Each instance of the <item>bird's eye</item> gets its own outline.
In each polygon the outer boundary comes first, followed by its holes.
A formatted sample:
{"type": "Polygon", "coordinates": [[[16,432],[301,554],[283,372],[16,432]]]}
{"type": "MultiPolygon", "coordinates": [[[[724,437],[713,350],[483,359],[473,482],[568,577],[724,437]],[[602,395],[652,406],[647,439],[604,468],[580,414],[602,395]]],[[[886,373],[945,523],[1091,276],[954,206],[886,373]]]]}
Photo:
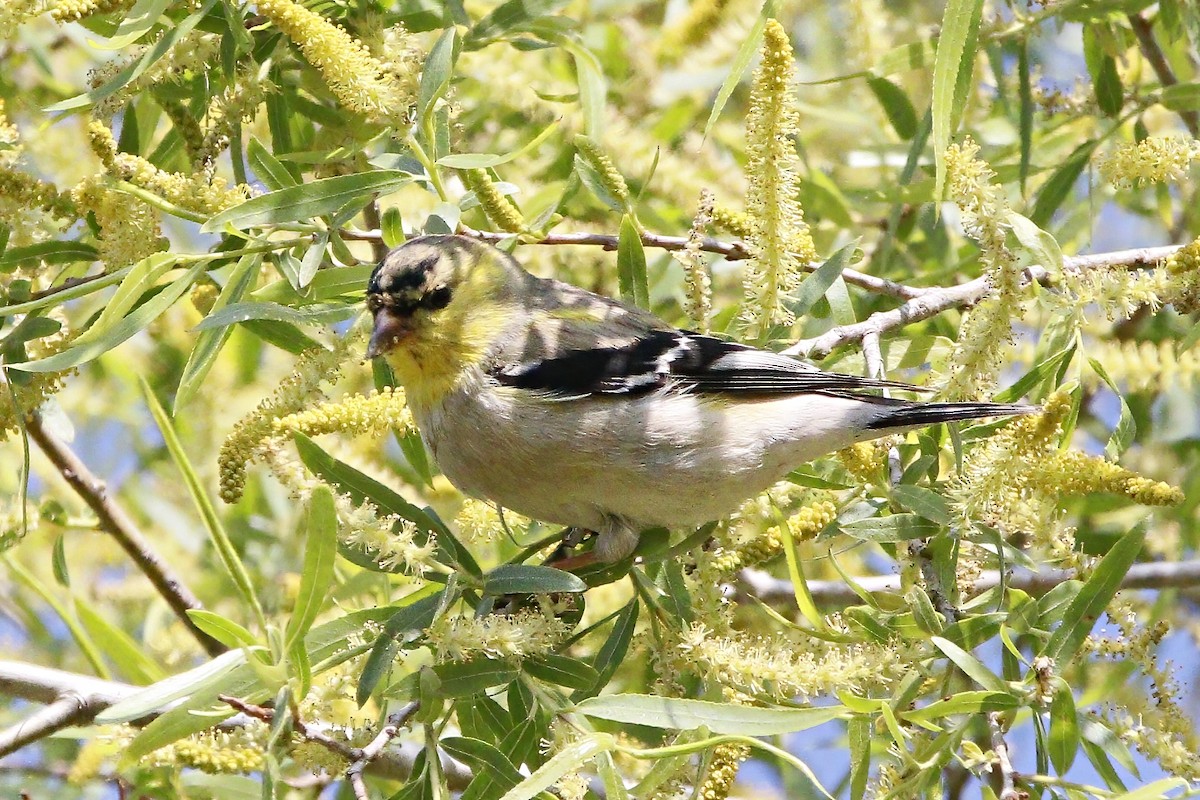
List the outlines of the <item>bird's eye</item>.
{"type": "Polygon", "coordinates": [[[369,294],[367,298],[366,304],[369,311],[373,313],[377,312],[384,305],[382,297],[376,294],[369,294]]]}

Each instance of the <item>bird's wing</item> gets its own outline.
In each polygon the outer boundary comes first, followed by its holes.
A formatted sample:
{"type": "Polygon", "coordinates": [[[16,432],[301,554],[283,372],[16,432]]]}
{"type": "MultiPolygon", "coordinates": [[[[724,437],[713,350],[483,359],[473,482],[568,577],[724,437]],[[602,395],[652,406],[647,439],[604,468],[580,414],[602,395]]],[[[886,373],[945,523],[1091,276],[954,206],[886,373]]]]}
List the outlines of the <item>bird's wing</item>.
{"type": "Polygon", "coordinates": [[[865,390],[897,389],[923,391],[907,384],[826,372],[790,357],[696,333],[663,327],[646,329],[642,319],[592,324],[577,318],[564,325],[533,326],[537,346],[524,348],[522,357],[496,363],[489,372],[501,384],[564,399],[601,395],[635,395],[666,387],[705,393],[745,393],[768,394],[815,392],[857,392],[865,390]],[[544,347],[549,340],[561,346],[544,347]]]}

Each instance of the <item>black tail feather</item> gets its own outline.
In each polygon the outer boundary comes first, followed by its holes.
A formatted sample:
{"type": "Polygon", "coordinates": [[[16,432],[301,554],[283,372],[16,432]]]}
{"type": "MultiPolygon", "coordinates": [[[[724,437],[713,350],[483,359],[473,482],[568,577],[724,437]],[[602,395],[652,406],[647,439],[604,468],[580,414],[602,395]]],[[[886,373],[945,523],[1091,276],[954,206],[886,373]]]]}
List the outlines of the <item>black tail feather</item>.
{"type": "Polygon", "coordinates": [[[930,402],[928,403],[909,403],[887,410],[867,425],[867,429],[912,428],[948,422],[981,418],[1032,414],[1041,411],[1040,405],[1006,404],[975,402],[930,402]]]}

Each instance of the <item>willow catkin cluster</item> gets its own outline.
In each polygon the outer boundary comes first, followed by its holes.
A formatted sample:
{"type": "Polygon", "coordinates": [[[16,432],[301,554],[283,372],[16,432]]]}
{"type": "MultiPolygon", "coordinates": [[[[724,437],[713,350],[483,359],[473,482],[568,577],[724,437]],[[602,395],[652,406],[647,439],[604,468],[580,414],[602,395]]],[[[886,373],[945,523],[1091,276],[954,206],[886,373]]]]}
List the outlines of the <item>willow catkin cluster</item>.
{"type": "Polygon", "coordinates": [[[306,60],[320,72],[330,90],[343,106],[362,115],[374,122],[402,127],[408,118],[410,106],[415,102],[415,78],[406,75],[403,80],[395,74],[396,63],[386,65],[371,53],[367,46],[344,29],[292,0],[260,0],[257,6],[258,13],[266,17],[301,50],[306,60]]]}
{"type": "Polygon", "coordinates": [[[1014,255],[1006,245],[1009,205],[1002,186],[993,181],[997,174],[979,157],[979,146],[969,138],[962,143],[949,145],[945,155],[948,193],[958,207],[964,232],[978,243],[982,265],[990,283],[988,295],[969,312],[960,328],[943,394],[950,400],[973,399],[987,392],[993,385],[1012,337],[1012,322],[1022,314],[1021,270],[1014,255]]]}
{"type": "Polygon", "coordinates": [[[1157,183],[1176,182],[1185,178],[1192,162],[1200,158],[1200,140],[1180,136],[1170,137],[1149,137],[1140,141],[1121,144],[1108,154],[1099,159],[1098,168],[1104,179],[1116,187],[1125,189],[1157,183]]]}
{"type": "Polygon", "coordinates": [[[711,224],[714,196],[711,190],[706,189],[701,192],[696,215],[688,235],[684,249],[671,255],[683,266],[685,282],[684,310],[696,331],[707,334],[710,330],[713,306],[711,277],[701,248],[707,228],[711,224]]]}
{"type": "Polygon", "coordinates": [[[799,131],[799,114],[794,97],[794,64],[791,43],[782,25],[777,20],[769,20],[765,28],[761,63],[754,75],[746,125],[747,173],[749,186],[746,197],[746,211],[752,222],[746,242],[752,254],[744,279],[745,301],[741,317],[751,335],[763,335],[773,324],[791,324],[795,319],[787,304],[790,293],[799,286],[806,266],[816,260],[816,251],[797,196],[800,182],[800,162],[792,140],[799,131]]]}

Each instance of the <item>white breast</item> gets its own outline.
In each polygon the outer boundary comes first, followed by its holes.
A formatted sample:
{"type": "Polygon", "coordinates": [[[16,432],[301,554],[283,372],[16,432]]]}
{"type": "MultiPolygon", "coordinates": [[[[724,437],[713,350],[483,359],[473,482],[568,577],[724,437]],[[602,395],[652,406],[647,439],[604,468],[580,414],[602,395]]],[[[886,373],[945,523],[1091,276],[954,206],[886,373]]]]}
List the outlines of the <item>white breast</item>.
{"type": "Polygon", "coordinates": [[[542,521],[603,531],[624,525],[634,528],[695,526],[730,513],[745,499],[769,487],[794,467],[860,439],[846,432],[872,412],[859,401],[813,394],[728,402],[717,396],[667,391],[635,397],[597,397],[565,401],[517,402],[519,390],[498,386],[481,374],[474,374],[433,410],[413,409],[421,432],[443,472],[459,489],[542,521]]]}

